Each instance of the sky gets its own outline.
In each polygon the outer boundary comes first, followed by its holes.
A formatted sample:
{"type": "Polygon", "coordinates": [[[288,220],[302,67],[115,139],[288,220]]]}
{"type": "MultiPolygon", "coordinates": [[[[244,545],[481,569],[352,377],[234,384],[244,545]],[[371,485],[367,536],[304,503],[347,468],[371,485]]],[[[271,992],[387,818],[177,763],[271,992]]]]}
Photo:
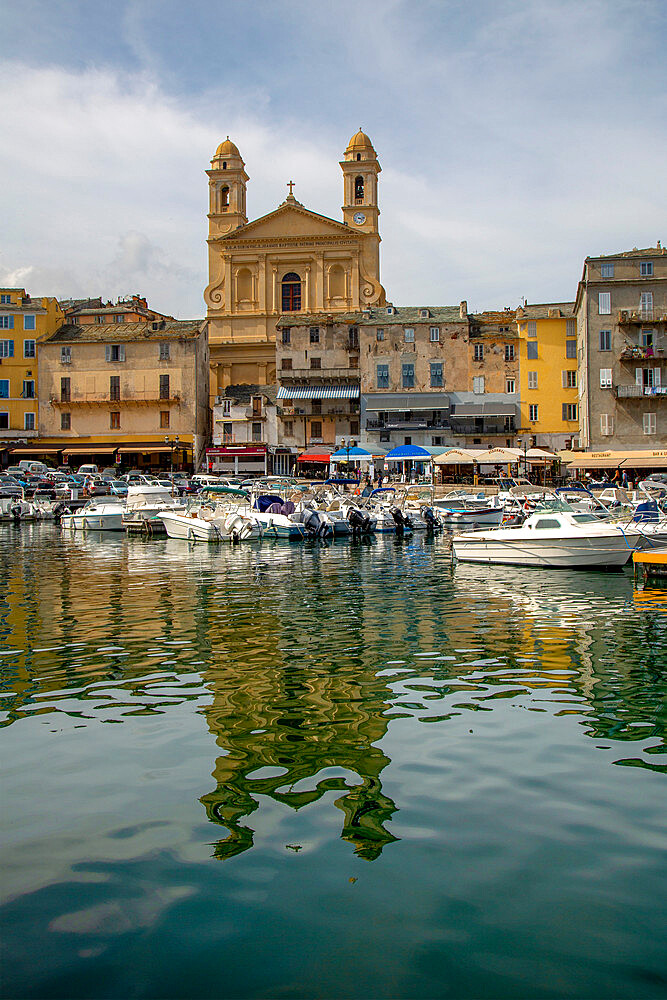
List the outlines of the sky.
{"type": "Polygon", "coordinates": [[[3,0],[3,56],[0,62],[0,187],[3,204],[0,283],[25,287],[32,296],[116,298],[139,291],[153,307],[182,319],[205,315],[208,162],[227,134],[238,144],[249,175],[247,206],[250,220],[271,211],[285,199],[289,179],[296,181],[295,196],[309,209],[340,220],[343,178],[338,164],[351,135],[361,126],[374,143],[382,168],[380,183],[381,278],[389,300],[398,305],[454,305],[465,298],[471,311],[574,298],[585,256],[655,245],[667,239],[667,2],[659,0],[294,0],[3,0]]]}

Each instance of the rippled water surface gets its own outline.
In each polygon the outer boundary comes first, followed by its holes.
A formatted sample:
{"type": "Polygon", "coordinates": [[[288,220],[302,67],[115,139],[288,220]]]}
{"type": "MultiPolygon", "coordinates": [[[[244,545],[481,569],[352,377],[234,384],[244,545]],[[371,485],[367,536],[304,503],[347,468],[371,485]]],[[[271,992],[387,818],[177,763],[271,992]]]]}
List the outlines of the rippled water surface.
{"type": "Polygon", "coordinates": [[[452,567],[443,541],[380,539],[369,545],[251,544],[233,549],[100,535],[70,536],[50,525],[0,526],[0,691],[2,695],[2,982],[5,997],[667,997],[667,785],[665,743],[667,589],[635,591],[630,574],[452,567]]]}

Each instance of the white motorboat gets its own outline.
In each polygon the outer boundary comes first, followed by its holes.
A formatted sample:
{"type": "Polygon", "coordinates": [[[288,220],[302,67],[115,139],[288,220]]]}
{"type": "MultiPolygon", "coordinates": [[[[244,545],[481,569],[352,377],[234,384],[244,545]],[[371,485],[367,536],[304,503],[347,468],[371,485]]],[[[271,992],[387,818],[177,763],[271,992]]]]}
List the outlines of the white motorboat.
{"type": "Polygon", "coordinates": [[[218,542],[223,541],[236,542],[259,536],[260,530],[252,518],[241,513],[225,504],[210,503],[197,507],[191,507],[186,510],[161,510],[155,516],[162,522],[169,537],[192,541],[218,542]]]}
{"type": "Polygon", "coordinates": [[[106,500],[93,500],[75,512],[62,514],[60,522],[62,528],[69,530],[85,530],[119,531],[123,530],[122,518],[125,508],[123,504],[106,500]]]}
{"type": "Polygon", "coordinates": [[[160,513],[166,511],[182,512],[185,508],[183,502],[165,487],[142,484],[135,486],[129,486],[125,503],[125,509],[122,520],[123,526],[126,531],[165,531],[165,523],[156,516],[160,513]]]}
{"type": "Polygon", "coordinates": [[[521,526],[490,529],[460,533],[454,536],[452,542],[453,556],[457,561],[530,566],[574,568],[584,567],[595,568],[620,567],[626,564],[640,540],[640,529],[634,526],[624,526],[601,521],[591,514],[564,509],[543,509],[530,515],[521,526]]]}

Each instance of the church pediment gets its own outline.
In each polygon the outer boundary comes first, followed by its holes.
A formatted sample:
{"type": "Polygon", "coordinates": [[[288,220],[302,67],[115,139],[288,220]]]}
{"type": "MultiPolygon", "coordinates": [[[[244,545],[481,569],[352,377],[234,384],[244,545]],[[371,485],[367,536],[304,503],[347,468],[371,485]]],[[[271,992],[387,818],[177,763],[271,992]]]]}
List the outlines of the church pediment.
{"type": "Polygon", "coordinates": [[[282,240],[292,238],[327,237],[334,236],[338,239],[356,240],[359,234],[350,230],[348,226],[310,211],[299,204],[283,204],[276,210],[235,230],[231,233],[221,238],[221,242],[251,240],[282,240]]]}

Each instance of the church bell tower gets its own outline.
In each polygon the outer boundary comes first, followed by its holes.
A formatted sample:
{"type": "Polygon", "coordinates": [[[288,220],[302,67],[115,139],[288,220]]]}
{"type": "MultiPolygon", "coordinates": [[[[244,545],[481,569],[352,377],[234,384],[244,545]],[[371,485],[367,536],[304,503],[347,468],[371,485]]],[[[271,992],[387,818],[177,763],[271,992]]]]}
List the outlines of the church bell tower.
{"type": "Polygon", "coordinates": [[[228,234],[247,223],[246,206],[246,184],[249,178],[245,171],[245,164],[236,145],[228,138],[219,146],[211,162],[211,169],[206,171],[209,178],[209,238],[228,234]]]}
{"type": "Polygon", "coordinates": [[[344,155],[344,160],[340,162],[344,180],[344,204],[342,208],[344,221],[350,228],[367,233],[379,233],[378,178],[381,168],[371,141],[363,131],[359,130],[350,140],[344,155]]]}

